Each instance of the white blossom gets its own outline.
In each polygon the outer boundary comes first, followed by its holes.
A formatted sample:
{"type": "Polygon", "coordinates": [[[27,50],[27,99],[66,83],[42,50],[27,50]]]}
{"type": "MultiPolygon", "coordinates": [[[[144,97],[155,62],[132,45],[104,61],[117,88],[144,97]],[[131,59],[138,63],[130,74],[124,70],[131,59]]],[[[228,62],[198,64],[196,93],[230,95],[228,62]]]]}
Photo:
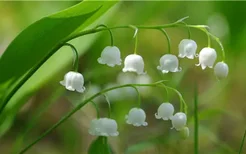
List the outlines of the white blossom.
{"type": "Polygon", "coordinates": [[[179,47],[179,55],[177,55],[181,58],[182,58],[186,57],[190,59],[194,59],[195,53],[196,55],[197,46],[196,42],[194,40],[188,39],[184,39],[180,42],[179,47]]]}
{"type": "Polygon", "coordinates": [[[171,119],[173,117],[174,109],[173,105],[167,102],[166,103],[162,103],[159,107],[157,113],[155,115],[156,119],[160,119],[167,120],[171,119]]]}
{"type": "Polygon", "coordinates": [[[127,116],[126,114],[126,120],[128,121],[125,121],[129,124],[132,124],[134,126],[138,126],[136,127],[143,126],[147,126],[148,124],[149,123],[145,122],[146,118],[146,114],[145,114],[144,110],[143,110],[139,108],[132,108],[129,112],[127,116]]]}
{"type": "Polygon", "coordinates": [[[160,66],[157,67],[158,70],[162,71],[162,73],[174,72],[178,72],[181,71],[181,68],[179,68],[179,63],[178,58],[174,55],[170,54],[166,54],[161,57],[159,63],[160,61],[160,66]]]}
{"type": "Polygon", "coordinates": [[[124,67],[122,71],[125,72],[136,72],[138,74],[145,74],[144,69],[144,63],[143,58],[139,55],[135,54],[131,54],[127,56],[124,61],[124,67]]]}
{"type": "Polygon", "coordinates": [[[67,90],[73,91],[77,90],[75,91],[82,93],[85,91],[84,82],[84,80],[83,75],[77,72],[69,71],[71,72],[69,72],[64,76],[64,80],[59,82],[61,83],[60,84],[64,86],[64,88],[65,86],[67,90]]]}
{"type": "Polygon", "coordinates": [[[173,128],[174,128],[178,131],[179,131],[184,127],[185,127],[187,120],[186,114],[182,112],[179,112],[175,114],[171,119],[173,128]]]}
{"type": "Polygon", "coordinates": [[[226,78],[228,74],[229,70],[228,65],[226,63],[222,62],[218,62],[215,66],[214,68],[214,72],[217,78],[219,79],[226,78]]]}
{"type": "Polygon", "coordinates": [[[96,119],[92,120],[90,125],[89,132],[91,135],[100,136],[118,136],[119,134],[118,130],[117,132],[118,127],[116,121],[112,119],[106,118],[98,118],[100,119],[96,119]]]}
{"type": "Polygon", "coordinates": [[[101,54],[101,56],[102,57],[98,58],[98,62],[101,64],[106,64],[111,67],[114,67],[116,65],[121,65],[121,60],[122,62],[121,57],[120,50],[115,46],[108,46],[104,48],[101,54]]]}
{"type": "Polygon", "coordinates": [[[204,48],[200,51],[199,56],[199,64],[196,64],[196,66],[200,66],[201,64],[201,68],[204,69],[207,67],[212,68],[213,68],[213,66],[216,60],[217,56],[217,55],[216,51],[212,48],[211,48],[208,47],[204,48]]]}

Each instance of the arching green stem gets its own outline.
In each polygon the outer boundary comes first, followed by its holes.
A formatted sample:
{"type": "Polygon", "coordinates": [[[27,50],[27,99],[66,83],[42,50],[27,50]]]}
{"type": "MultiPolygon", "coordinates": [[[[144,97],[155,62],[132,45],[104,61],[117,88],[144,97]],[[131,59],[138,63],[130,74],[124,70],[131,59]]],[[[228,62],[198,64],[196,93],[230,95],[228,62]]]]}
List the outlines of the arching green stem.
{"type": "Polygon", "coordinates": [[[107,92],[112,90],[126,87],[139,86],[143,86],[156,87],[166,81],[164,80],[163,80],[150,84],[127,84],[114,87],[103,90],[102,91],[97,93],[84,101],[80,103],[71,111],[64,116],[56,123],[42,134],[35,140],[21,151],[19,154],[23,154],[24,153],[34,145],[47,135],[52,131],[63,123],[70,117],[80,109],[92,100],[97,97],[107,92]]]}
{"type": "Polygon", "coordinates": [[[108,98],[105,94],[103,94],[108,105],[108,116],[110,119],[111,115],[111,106],[110,102],[108,98]]]}
{"type": "Polygon", "coordinates": [[[165,30],[163,29],[157,29],[159,30],[164,34],[167,40],[168,46],[168,52],[170,55],[171,51],[171,41],[169,36],[165,30]]]}
{"type": "Polygon", "coordinates": [[[72,44],[68,43],[64,43],[64,46],[68,46],[71,47],[72,51],[73,49],[74,57],[73,68],[75,72],[78,72],[79,62],[79,55],[77,50],[72,44]]]}
{"type": "Polygon", "coordinates": [[[97,119],[101,118],[100,117],[100,114],[98,106],[95,102],[91,100],[90,102],[92,103],[96,110],[97,115],[97,119]]]}
{"type": "Polygon", "coordinates": [[[103,24],[101,24],[99,25],[95,28],[102,27],[107,28],[107,31],[108,29],[111,39],[111,46],[114,46],[114,41],[112,32],[110,28],[108,28],[109,27],[103,24]]]}
{"type": "Polygon", "coordinates": [[[185,112],[183,113],[187,114],[187,110],[188,108],[187,104],[186,104],[184,99],[183,99],[182,95],[179,91],[174,88],[167,86],[166,85],[162,83],[162,86],[167,88],[168,89],[173,90],[176,94],[177,92],[178,97],[179,95],[180,101],[180,111],[185,112]]]}
{"type": "Polygon", "coordinates": [[[187,23],[183,21],[182,23],[186,26],[188,33],[188,39],[191,39],[191,33],[190,28],[187,23]]]}

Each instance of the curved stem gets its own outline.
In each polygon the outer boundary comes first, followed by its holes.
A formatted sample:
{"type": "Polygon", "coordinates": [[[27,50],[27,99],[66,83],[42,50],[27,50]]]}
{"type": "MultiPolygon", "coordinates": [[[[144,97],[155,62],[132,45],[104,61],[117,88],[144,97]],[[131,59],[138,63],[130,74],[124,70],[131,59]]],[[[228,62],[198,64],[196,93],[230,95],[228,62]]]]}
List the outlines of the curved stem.
{"type": "Polygon", "coordinates": [[[169,36],[165,30],[163,29],[157,29],[159,30],[164,34],[167,40],[168,44],[168,52],[170,55],[171,51],[171,41],[169,36]]]}
{"type": "Polygon", "coordinates": [[[107,29],[109,32],[111,39],[111,46],[114,46],[114,41],[112,31],[108,28],[109,27],[103,24],[101,24],[96,27],[96,28],[100,27],[104,27],[107,28],[107,29]]]}
{"type": "Polygon", "coordinates": [[[77,50],[72,44],[68,43],[64,43],[64,46],[68,46],[72,48],[74,55],[74,60],[73,67],[75,72],[78,72],[79,62],[79,55],[77,50]]]}
{"type": "Polygon", "coordinates": [[[127,84],[114,87],[103,90],[102,91],[97,93],[89,98],[82,102],[78,105],[71,111],[64,116],[56,123],[42,134],[35,140],[21,151],[19,154],[23,154],[24,153],[34,145],[51,132],[56,128],[66,121],[69,118],[80,109],[85,105],[95,98],[109,91],[120,88],[136,86],[149,86],[153,87],[157,86],[162,83],[166,81],[164,80],[163,80],[150,84],[127,84]]]}
{"type": "Polygon", "coordinates": [[[134,54],[137,54],[137,50],[138,42],[138,35],[136,33],[135,42],[134,54]]]}
{"type": "Polygon", "coordinates": [[[111,115],[111,105],[109,100],[107,96],[104,94],[105,99],[108,105],[108,116],[110,119],[111,115]]]}
{"type": "Polygon", "coordinates": [[[239,154],[241,154],[243,149],[244,142],[246,137],[246,129],[245,129],[243,137],[241,143],[239,151],[239,154]]]}
{"type": "Polygon", "coordinates": [[[97,105],[94,101],[91,100],[90,102],[92,103],[96,110],[97,115],[97,119],[101,118],[100,117],[99,109],[97,105]]]}
{"type": "Polygon", "coordinates": [[[182,23],[185,25],[188,31],[188,39],[191,39],[191,33],[190,28],[187,23],[183,21],[182,23]]]}
{"type": "Polygon", "coordinates": [[[188,107],[185,101],[182,96],[182,95],[179,91],[174,88],[167,86],[166,85],[162,83],[162,87],[163,86],[174,91],[176,93],[177,93],[180,99],[180,111],[183,111],[186,115],[187,113],[187,111],[188,107]]]}
{"type": "Polygon", "coordinates": [[[138,90],[135,86],[132,86],[132,89],[133,87],[136,91],[138,96],[138,106],[140,109],[141,105],[141,96],[138,90]]]}

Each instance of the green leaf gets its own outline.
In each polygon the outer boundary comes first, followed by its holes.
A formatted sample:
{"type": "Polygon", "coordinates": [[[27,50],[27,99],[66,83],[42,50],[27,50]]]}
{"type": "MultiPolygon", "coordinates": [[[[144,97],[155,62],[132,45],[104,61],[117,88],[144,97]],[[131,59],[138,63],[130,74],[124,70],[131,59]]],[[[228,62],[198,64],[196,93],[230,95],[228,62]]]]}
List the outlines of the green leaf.
{"type": "Polygon", "coordinates": [[[99,136],[96,140],[92,142],[89,148],[88,153],[89,154],[111,154],[109,145],[108,145],[107,141],[107,137],[99,136]]]}
{"type": "Polygon", "coordinates": [[[78,4],[70,8],[58,13],[44,18],[36,22],[28,27],[18,35],[8,47],[0,59],[0,114],[3,109],[10,99],[21,86],[45,63],[47,59],[51,57],[62,45],[69,37],[78,32],[84,29],[91,24],[117,2],[92,2],[86,1],[78,4]]]}

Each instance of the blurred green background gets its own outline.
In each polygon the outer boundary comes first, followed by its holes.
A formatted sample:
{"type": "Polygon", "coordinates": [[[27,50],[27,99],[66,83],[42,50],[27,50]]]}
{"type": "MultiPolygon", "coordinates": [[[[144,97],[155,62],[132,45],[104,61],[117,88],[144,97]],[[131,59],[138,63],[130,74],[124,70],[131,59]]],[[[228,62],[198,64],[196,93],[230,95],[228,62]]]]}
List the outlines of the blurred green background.
{"type": "MultiPolygon", "coordinates": [[[[167,84],[178,89],[183,95],[189,108],[188,125],[191,134],[189,138],[185,140],[180,139],[176,131],[170,129],[171,123],[155,119],[154,115],[159,105],[167,99],[165,91],[159,88],[149,88],[141,90],[142,102],[142,108],[146,111],[149,127],[136,128],[125,124],[124,118],[128,111],[137,104],[137,95],[129,89],[122,91],[114,91],[108,94],[112,104],[112,117],[118,122],[120,134],[118,137],[110,137],[109,141],[114,152],[118,154],[162,154],[176,154],[193,153],[194,142],[193,137],[193,105],[194,83],[197,82],[199,93],[199,154],[232,154],[238,152],[243,134],[246,127],[246,88],[245,50],[246,30],[246,2],[191,2],[187,1],[179,2],[164,1],[160,2],[121,2],[108,11],[106,15],[94,24],[104,23],[109,26],[124,25],[159,25],[173,22],[185,16],[191,17],[185,21],[189,24],[206,24],[210,26],[211,32],[220,38],[225,48],[226,54],[226,61],[230,67],[229,75],[224,81],[218,81],[214,75],[212,68],[202,71],[200,67],[196,67],[198,60],[179,59],[183,72],[163,75],[156,69],[160,57],[167,52],[167,42],[163,34],[155,30],[139,30],[138,53],[144,58],[146,70],[152,82],[164,79],[170,80],[167,84]]],[[[81,52],[79,71],[84,75],[88,93],[81,95],[68,92],[58,82],[63,79],[63,75],[72,68],[72,54],[69,48],[63,48],[54,55],[44,67],[48,76],[45,81],[38,77],[38,71],[35,77],[40,80],[41,86],[32,88],[26,93],[28,100],[22,100],[27,102],[21,109],[16,116],[10,118],[9,122],[0,128],[1,135],[0,142],[0,154],[12,153],[31,142],[69,111],[79,102],[90,95],[108,86],[123,83],[130,83],[137,75],[129,73],[121,74],[122,65],[112,68],[98,64],[97,59],[104,47],[110,45],[110,37],[107,31],[95,35],[85,36],[73,42],[81,52]],[[69,52],[67,57],[58,58],[60,53],[69,52]],[[24,133],[23,145],[19,144],[24,133]]],[[[97,116],[92,105],[88,104],[72,117],[27,152],[29,154],[86,154],[89,144],[96,138],[88,134],[88,128],[91,120],[97,116]]],[[[2,2],[0,4],[0,54],[2,54],[10,42],[25,28],[35,21],[47,15],[69,7],[77,3],[68,1],[54,2],[43,1],[35,2],[2,2]]],[[[133,31],[128,29],[113,30],[115,44],[121,51],[123,58],[134,51],[133,31]]],[[[187,37],[187,29],[178,27],[166,29],[171,39],[171,52],[177,55],[179,42],[187,37]]],[[[207,37],[203,32],[191,28],[191,38],[198,43],[198,52],[207,45],[207,37]]],[[[95,100],[99,104],[102,117],[107,115],[107,105],[103,97],[95,100]]],[[[171,92],[169,101],[175,106],[177,112],[179,108],[179,98],[171,92]]],[[[221,61],[221,50],[214,40],[211,45],[218,53],[217,61],[221,61]]]]}

